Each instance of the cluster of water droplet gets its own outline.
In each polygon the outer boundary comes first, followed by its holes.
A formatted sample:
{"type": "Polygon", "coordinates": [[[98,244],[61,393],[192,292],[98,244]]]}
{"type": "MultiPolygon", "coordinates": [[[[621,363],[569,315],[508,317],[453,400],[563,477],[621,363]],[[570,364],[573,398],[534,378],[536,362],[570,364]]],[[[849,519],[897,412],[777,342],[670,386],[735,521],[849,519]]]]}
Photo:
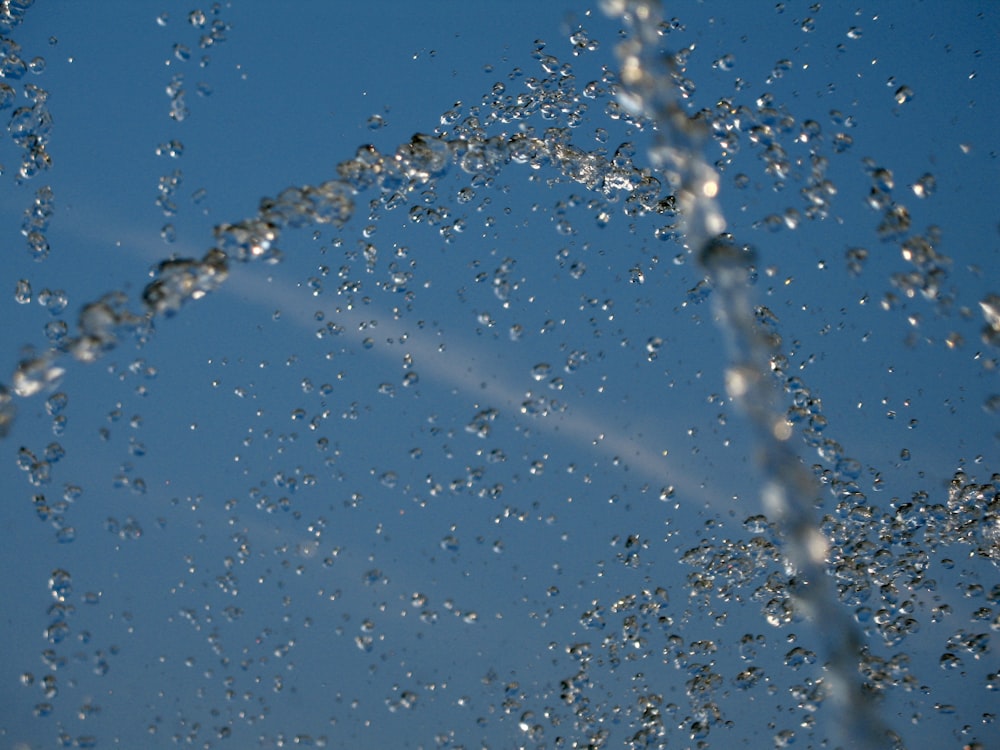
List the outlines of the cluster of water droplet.
{"type": "MultiPolygon", "coordinates": [[[[599,564],[601,574],[622,576],[617,597],[585,602],[573,628],[550,646],[566,675],[557,686],[530,686],[489,675],[482,681],[499,695],[489,710],[512,720],[526,745],[647,747],[669,742],[678,727],[699,747],[732,728],[738,700],[787,701],[795,708],[765,727],[780,748],[811,732],[817,712],[838,687],[823,663],[852,639],[840,633],[820,643],[790,631],[818,601],[800,577],[803,557],[782,550],[790,535],[830,574],[829,611],[845,612],[866,642],[859,658],[866,696],[922,689],[904,647],[922,632],[918,610],[930,608],[930,622],[948,622],[951,612],[937,592],[944,580],[978,603],[972,622],[954,626],[943,640],[940,668],[952,672],[988,658],[1000,614],[1000,587],[960,581],[949,548],[1000,565],[1000,476],[978,481],[960,469],[943,495],[923,492],[877,504],[861,486],[862,463],[829,435],[821,401],[796,374],[783,351],[776,314],[741,297],[727,309],[739,353],[726,377],[731,398],[746,400],[753,419],[780,443],[799,437],[820,459],[807,469],[815,485],[789,469],[795,456],[771,453],[767,469],[782,491],[801,491],[818,524],[787,511],[747,514],[739,535],[724,535],[710,524],[675,550],[687,576],[672,588],[658,582],[667,545],[645,533],[613,534],[613,564],[599,564]],[[751,604],[772,629],[725,644],[726,606],[751,604]],[[646,673],[664,664],[681,674],[678,688],[667,689],[646,673]],[[691,635],[700,628],[717,628],[719,639],[691,635]],[[777,676],[790,673],[794,683],[780,688],[777,676]]],[[[156,265],[136,311],[118,291],[83,306],[73,331],[60,320],[45,330],[50,348],[24,357],[0,403],[48,392],[45,409],[57,438],[65,428],[67,395],[57,389],[68,356],[87,363],[102,357],[126,338],[144,342],[159,322],[225,284],[233,263],[281,261],[280,239],[298,229],[323,227],[357,240],[340,269],[323,269],[307,281],[311,295],[343,298],[349,311],[375,291],[414,300],[417,257],[405,248],[379,247],[377,223],[390,211],[435,232],[445,244],[460,242],[473,210],[490,227],[489,191],[503,170],[522,169],[530,179],[579,185],[586,197],[557,204],[551,214],[560,236],[574,235],[573,209],[583,203],[598,227],[623,214],[659,240],[680,238],[696,251],[711,277],[688,291],[685,304],[744,291],[756,282],[758,255],[718,235],[726,225],[715,199],[731,161],[746,141],[760,155],[763,173],[777,190],[798,182],[800,206],[762,216],[753,226],[776,231],[829,218],[836,189],[826,174],[831,156],[851,148],[848,119],[831,112],[835,133],[827,139],[817,121],[800,121],[766,94],[751,106],[724,99],[692,118],[681,103],[696,92],[684,66],[694,47],[684,48],[662,69],[648,48],[682,26],[673,21],[641,26],[640,46],[626,47],[622,81],[607,67],[601,79],[580,84],[571,66],[537,43],[535,76],[517,70],[472,106],[459,105],[443,114],[435,132],[417,134],[391,152],[364,145],[320,185],[292,187],[262,201],[254,217],[215,227],[214,246],[200,258],[170,258],[156,265]],[[577,132],[595,112],[642,132],[656,126],[669,135],[655,146],[660,171],[647,167],[631,142],[609,147],[607,130],[596,130],[597,147],[583,146],[577,132]],[[707,143],[720,155],[711,166],[701,156],[707,143]]],[[[248,641],[226,636],[226,626],[243,621],[242,609],[233,603],[220,612],[185,604],[174,617],[207,637],[217,663],[204,674],[245,706],[214,730],[224,740],[236,721],[254,725],[270,711],[258,685],[280,694],[294,680],[296,639],[265,628],[248,641]],[[255,686],[238,695],[236,669],[253,673],[255,686]]],[[[949,262],[933,229],[914,235],[909,212],[895,197],[892,171],[870,162],[869,206],[879,213],[878,237],[897,246],[912,270],[891,276],[891,284],[904,298],[925,297],[946,314],[956,302],[945,286],[949,262]]],[[[314,557],[333,573],[344,567],[325,518],[304,519],[312,510],[300,499],[319,481],[309,470],[290,466],[248,493],[256,511],[291,514],[308,528],[305,541],[277,543],[273,553],[294,576],[305,572],[314,557]]],[[[23,684],[43,689],[37,715],[52,714],[74,615],[70,574],[60,569],[52,573],[42,681],[25,672],[23,684]]],[[[66,451],[55,441],[41,451],[22,448],[16,460],[32,488],[34,509],[64,543],[76,535],[65,514],[82,491],[70,484],[50,496],[53,468],[66,451]]],[[[396,469],[371,469],[382,487],[420,497],[421,507],[449,494],[496,502],[506,490],[471,463],[449,478],[426,475],[423,487],[396,469]]],[[[529,390],[520,401],[520,417],[554,419],[568,408],[556,395],[591,356],[574,348],[561,366],[538,361],[529,378],[552,392],[529,390]]],[[[210,583],[235,602],[261,555],[236,513],[223,566],[210,583]]],[[[415,591],[398,617],[417,612],[418,628],[482,624],[477,609],[415,591]]],[[[390,605],[376,592],[378,614],[334,626],[363,656],[384,653],[390,605]]],[[[18,143],[45,155],[46,117],[42,95],[8,127],[18,143]]],[[[326,404],[335,386],[303,379],[300,390],[321,405],[293,410],[291,419],[316,432],[338,411],[326,404]]],[[[22,224],[35,256],[44,257],[53,193],[42,187],[22,224]]],[[[476,275],[504,310],[521,284],[514,257],[476,275]]],[[[445,681],[394,685],[383,702],[390,713],[415,709],[445,681]]],[[[484,403],[471,412],[463,431],[488,442],[503,428],[504,414],[484,403]]],[[[217,8],[187,17],[204,50],[226,38],[217,8]]],[[[502,555],[503,539],[463,544],[454,525],[436,542],[440,554],[456,558],[474,545],[502,555]]],[[[17,302],[37,300],[55,313],[66,307],[65,293],[46,289],[35,295],[28,279],[17,283],[17,302]]],[[[982,339],[994,346],[1000,339],[1000,299],[991,294],[979,303],[986,322],[982,339]]],[[[123,543],[144,536],[140,519],[108,515],[103,527],[123,543]]],[[[158,180],[157,203],[168,218],[183,174],[177,169],[158,180]]],[[[182,74],[167,85],[172,120],[188,117],[182,74]]],[[[365,591],[388,591],[390,575],[372,564],[358,576],[365,591]]],[[[338,337],[346,324],[330,311],[317,313],[317,337],[338,337]]],[[[323,435],[314,442],[333,477],[342,446],[323,435]]],[[[524,524],[535,515],[510,504],[495,512],[495,524],[524,524]]],[[[600,48],[582,27],[569,36],[574,56],[600,48]]],[[[614,0],[605,4],[618,15],[650,13],[646,3],[614,0]]],[[[845,253],[850,272],[862,274],[870,251],[856,246],[845,253]]],[[[107,673],[114,645],[86,655],[97,674],[107,673]]],[[[325,603],[341,600],[343,579],[333,576],[317,594],[325,603]]],[[[526,475],[540,480],[546,473],[546,455],[525,457],[526,475]]],[[[123,466],[115,485],[143,492],[146,483],[123,466]]],[[[483,466],[505,463],[509,455],[492,442],[481,454],[483,466]]],[[[294,454],[297,432],[274,435],[278,455],[294,454]]],[[[345,511],[363,511],[365,494],[352,490],[342,499],[345,511]]],[[[576,281],[586,275],[586,263],[557,255],[576,281]]],[[[658,359],[665,339],[650,335],[644,350],[650,363],[658,359]]],[[[409,358],[399,385],[412,389],[421,381],[409,358]]],[[[934,178],[928,174],[912,187],[920,199],[934,193],[934,178]]],[[[588,299],[582,307],[613,317],[613,302],[588,299]]],[[[192,721],[173,738],[194,743],[201,729],[192,721]]],[[[156,152],[180,159],[184,145],[171,139],[156,152]]],[[[482,331],[497,325],[490,311],[479,310],[475,321],[482,331]]],[[[327,738],[301,734],[287,742],[324,745],[327,738]]],[[[633,264],[629,280],[643,285],[648,268],[633,264]]],[[[92,747],[94,737],[59,735],[62,741],[92,747]]],[[[181,65],[191,58],[190,48],[178,42],[173,53],[181,65]]],[[[352,402],[339,415],[355,421],[365,409],[352,402]]],[[[379,395],[396,397],[396,383],[378,383],[379,395]]],[[[256,572],[259,588],[284,573],[256,572]]],[[[738,190],[754,183],[740,172],[731,179],[738,190]]],[[[894,99],[907,104],[913,93],[901,86],[894,99]]],[[[145,447],[133,438],[129,453],[140,459],[145,447]]],[[[455,437],[430,421],[429,435],[455,437]]],[[[234,394],[253,399],[252,387],[239,385],[234,394]]],[[[663,486],[661,501],[673,499],[674,487],[663,486]]],[[[715,67],[728,72],[734,61],[721,58],[715,67]]],[[[515,342],[524,330],[515,323],[508,331],[515,342]]],[[[787,74],[789,65],[778,63],[772,77],[787,74]]],[[[176,502],[198,509],[200,497],[176,502]]],[[[891,310],[895,292],[886,292],[884,307],[891,310]]],[[[81,716],[101,710],[88,701],[81,716]]],[[[137,360],[133,374],[151,372],[137,360]]],[[[995,669],[986,688],[998,689],[995,669]]],[[[279,594],[290,612],[291,594],[279,594]]]]}

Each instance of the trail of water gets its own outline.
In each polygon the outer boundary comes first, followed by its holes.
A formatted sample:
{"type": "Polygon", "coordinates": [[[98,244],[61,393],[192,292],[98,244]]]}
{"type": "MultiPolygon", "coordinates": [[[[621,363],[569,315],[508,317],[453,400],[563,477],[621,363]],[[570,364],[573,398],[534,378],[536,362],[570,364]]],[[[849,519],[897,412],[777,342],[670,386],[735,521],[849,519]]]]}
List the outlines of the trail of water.
{"type": "Polygon", "coordinates": [[[757,324],[750,280],[757,260],[749,248],[741,247],[724,232],[727,224],[717,201],[720,178],[703,156],[707,134],[704,123],[687,115],[679,101],[682,70],[662,51],[659,30],[663,20],[659,3],[654,0],[604,0],[605,11],[625,19],[633,37],[619,45],[622,85],[621,102],[633,112],[656,123],[660,134],[650,156],[674,188],[680,210],[679,218],[689,252],[695,253],[713,284],[716,317],[729,342],[731,363],[725,375],[727,394],[742,407],[756,431],[759,458],[768,479],[761,496],[772,520],[777,521],[784,554],[793,579],[797,603],[813,623],[827,661],[832,694],[840,707],[840,724],[849,747],[883,749],[891,733],[865,693],[859,671],[863,642],[847,610],[839,603],[826,570],[827,545],[816,518],[816,500],[823,491],[787,443],[792,434],[781,406],[777,384],[771,373],[771,361],[781,353],[774,338],[757,324]]]}
{"type": "MultiPolygon", "coordinates": [[[[286,188],[274,198],[263,198],[256,216],[234,223],[219,224],[214,231],[216,244],[201,257],[169,258],[156,265],[152,280],[143,291],[141,309],[134,309],[124,291],[115,290],[81,307],[75,331],[56,344],[24,357],[13,373],[10,386],[0,385],[0,438],[8,432],[15,416],[15,397],[30,397],[53,387],[65,373],[64,360],[67,356],[82,362],[95,362],[128,338],[143,343],[153,334],[157,320],[177,314],[188,302],[200,300],[227,282],[231,263],[258,261],[277,263],[283,255],[278,245],[283,232],[309,226],[329,225],[341,229],[354,217],[356,203],[364,193],[381,190],[381,203],[389,209],[408,203],[408,196],[433,183],[455,167],[470,175],[491,175],[508,163],[555,167],[567,180],[610,193],[625,192],[625,203],[637,203],[644,211],[662,212],[660,183],[626,160],[617,158],[613,162],[597,151],[590,153],[569,143],[562,129],[552,128],[537,136],[529,129],[510,136],[489,136],[476,117],[470,117],[449,136],[418,133],[387,155],[370,146],[361,147],[354,158],[337,164],[338,177],[321,184],[286,188]]],[[[410,211],[411,222],[438,224],[446,212],[414,206],[410,211]]],[[[540,94],[539,99],[564,104],[577,97],[575,91],[558,89],[540,94]]],[[[539,102],[531,101],[515,114],[524,117],[539,102]]]]}

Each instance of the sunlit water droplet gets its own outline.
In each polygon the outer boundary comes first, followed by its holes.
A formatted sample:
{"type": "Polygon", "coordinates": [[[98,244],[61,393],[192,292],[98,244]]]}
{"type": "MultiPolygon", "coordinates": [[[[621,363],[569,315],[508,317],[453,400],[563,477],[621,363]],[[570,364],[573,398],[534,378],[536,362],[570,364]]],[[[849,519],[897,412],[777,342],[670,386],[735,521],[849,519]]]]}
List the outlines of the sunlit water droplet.
{"type": "Polygon", "coordinates": [[[894,94],[894,98],[897,104],[901,105],[910,102],[914,98],[914,94],[911,88],[904,85],[897,88],[894,94]]]}

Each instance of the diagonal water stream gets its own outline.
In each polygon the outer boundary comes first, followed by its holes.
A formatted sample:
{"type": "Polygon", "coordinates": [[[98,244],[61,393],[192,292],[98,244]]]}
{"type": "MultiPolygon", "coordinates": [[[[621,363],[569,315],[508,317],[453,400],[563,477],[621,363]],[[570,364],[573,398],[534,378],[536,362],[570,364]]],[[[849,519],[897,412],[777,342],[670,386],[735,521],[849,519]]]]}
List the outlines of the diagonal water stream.
{"type": "Polygon", "coordinates": [[[730,363],[724,378],[729,396],[746,414],[755,431],[759,458],[767,480],[761,494],[767,510],[777,527],[798,604],[813,623],[827,661],[831,694],[840,706],[840,726],[847,746],[873,750],[886,747],[887,737],[896,737],[885,725],[865,692],[858,668],[864,644],[848,612],[838,601],[826,570],[827,544],[817,525],[815,507],[822,490],[788,444],[792,431],[781,406],[776,381],[770,375],[772,358],[780,354],[778,339],[757,325],[751,285],[756,259],[751,249],[738,246],[725,232],[726,222],[717,200],[720,179],[703,154],[707,133],[704,123],[686,114],[679,100],[683,86],[682,68],[660,49],[661,8],[656,0],[604,0],[605,12],[624,19],[632,37],[619,45],[622,89],[618,99],[635,114],[653,121],[658,129],[658,138],[651,151],[651,159],[672,185],[679,208],[679,218],[688,251],[696,254],[712,284],[716,319],[729,341],[730,363]]]}

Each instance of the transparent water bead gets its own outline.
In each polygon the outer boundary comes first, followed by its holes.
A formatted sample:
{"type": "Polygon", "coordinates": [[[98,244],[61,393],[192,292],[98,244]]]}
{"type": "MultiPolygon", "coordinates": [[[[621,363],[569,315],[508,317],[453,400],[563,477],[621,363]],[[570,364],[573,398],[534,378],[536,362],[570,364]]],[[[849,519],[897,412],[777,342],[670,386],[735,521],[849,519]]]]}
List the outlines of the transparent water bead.
{"type": "Polygon", "coordinates": [[[149,312],[155,315],[171,315],[177,312],[185,302],[202,298],[223,283],[228,275],[228,258],[221,250],[212,248],[202,260],[178,259],[161,262],[155,272],[155,280],[146,287],[143,293],[143,300],[149,312]]]}
{"type": "Polygon", "coordinates": [[[894,94],[894,98],[897,104],[901,105],[912,101],[914,97],[914,93],[910,87],[904,85],[897,88],[894,94]]]}

